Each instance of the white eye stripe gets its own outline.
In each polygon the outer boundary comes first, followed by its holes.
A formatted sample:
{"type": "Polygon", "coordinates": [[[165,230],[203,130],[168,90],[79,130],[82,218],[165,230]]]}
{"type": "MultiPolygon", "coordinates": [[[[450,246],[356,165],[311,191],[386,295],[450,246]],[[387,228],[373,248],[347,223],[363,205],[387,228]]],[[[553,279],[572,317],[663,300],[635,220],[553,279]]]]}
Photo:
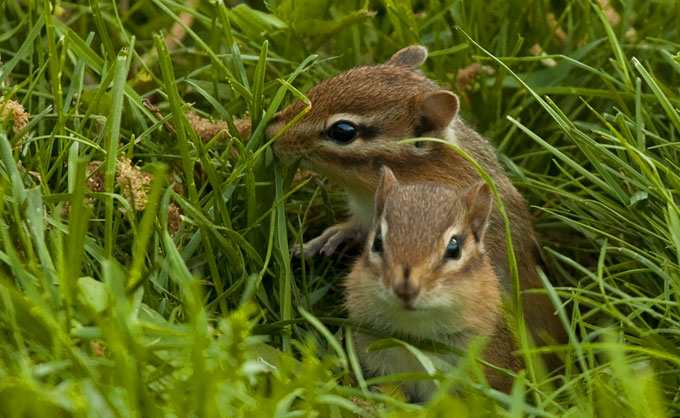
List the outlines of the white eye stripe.
{"type": "Polygon", "coordinates": [[[384,216],[381,218],[380,225],[381,233],[383,240],[383,248],[385,248],[385,242],[388,230],[388,225],[386,220],[384,216]]]}
{"type": "Polygon", "coordinates": [[[403,152],[403,146],[398,145],[397,141],[393,140],[385,139],[379,137],[366,142],[360,138],[348,144],[338,144],[331,141],[325,141],[323,146],[341,155],[345,154],[356,157],[369,156],[375,156],[377,152],[384,156],[399,155],[403,152]]]}
{"type": "Polygon", "coordinates": [[[463,229],[460,224],[460,221],[458,221],[448,229],[445,232],[443,236],[446,238],[445,241],[447,244],[453,237],[463,235],[463,229]]]}
{"type": "Polygon", "coordinates": [[[330,128],[333,124],[339,121],[348,121],[353,123],[358,126],[361,125],[370,125],[375,118],[368,117],[364,115],[360,115],[348,113],[337,113],[330,116],[326,121],[326,129],[330,128]]]}
{"type": "Polygon", "coordinates": [[[458,137],[457,136],[456,131],[453,127],[453,124],[450,124],[444,131],[444,139],[457,146],[460,147],[461,145],[460,141],[458,141],[458,137]]]}

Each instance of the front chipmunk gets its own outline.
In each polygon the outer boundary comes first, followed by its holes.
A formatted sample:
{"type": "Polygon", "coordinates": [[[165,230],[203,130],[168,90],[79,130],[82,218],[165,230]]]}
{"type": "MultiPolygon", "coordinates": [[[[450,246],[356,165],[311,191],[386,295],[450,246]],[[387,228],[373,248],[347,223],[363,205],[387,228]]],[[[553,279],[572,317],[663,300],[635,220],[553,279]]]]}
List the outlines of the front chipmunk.
{"type": "MultiPolygon", "coordinates": [[[[274,152],[285,161],[300,161],[302,167],[316,171],[342,186],[346,192],[352,219],[331,227],[304,245],[304,256],[309,257],[318,252],[331,255],[340,243],[351,239],[361,241],[369,233],[374,213],[374,194],[377,187],[382,166],[388,166],[402,183],[439,183],[455,188],[468,187],[480,180],[478,172],[464,157],[446,144],[429,141],[399,144],[402,139],[417,137],[435,137],[456,145],[473,158],[493,179],[509,217],[512,240],[517,258],[522,290],[543,287],[535,267],[540,251],[532,225],[532,219],[523,198],[505,174],[490,143],[464,122],[458,114],[459,104],[457,96],[423,76],[417,69],[427,58],[427,50],[421,46],[410,46],[399,51],[385,64],[354,68],[315,86],[306,94],[312,105],[310,111],[275,141],[274,152]]],[[[523,299],[525,316],[534,336],[546,342],[563,341],[565,333],[546,295],[524,295],[523,299]]],[[[505,235],[505,223],[498,209],[494,208],[490,214],[487,238],[484,244],[503,291],[510,293],[512,286],[505,235]]],[[[275,115],[267,130],[267,137],[271,138],[306,106],[299,100],[275,115]]]]}
{"type": "MultiPolygon", "coordinates": [[[[390,169],[385,167],[376,195],[376,214],[362,254],[345,281],[346,306],[351,320],[385,334],[405,336],[415,341],[433,340],[464,352],[470,340],[476,337],[488,338],[489,342],[484,353],[485,360],[514,372],[521,368],[521,361],[511,353],[516,347],[501,312],[501,297],[499,281],[484,247],[488,218],[494,203],[489,187],[483,181],[464,189],[454,189],[440,184],[400,184],[390,169]]],[[[363,368],[370,376],[424,371],[418,360],[404,348],[390,348],[375,352],[367,352],[365,348],[378,338],[362,333],[355,333],[358,355],[363,368]]],[[[432,381],[406,382],[403,387],[406,396],[412,401],[427,400],[434,390],[432,381]]],[[[487,369],[488,382],[497,390],[509,391],[512,379],[487,369]]],[[[445,370],[455,363],[455,356],[438,354],[434,356],[445,370]]]]}

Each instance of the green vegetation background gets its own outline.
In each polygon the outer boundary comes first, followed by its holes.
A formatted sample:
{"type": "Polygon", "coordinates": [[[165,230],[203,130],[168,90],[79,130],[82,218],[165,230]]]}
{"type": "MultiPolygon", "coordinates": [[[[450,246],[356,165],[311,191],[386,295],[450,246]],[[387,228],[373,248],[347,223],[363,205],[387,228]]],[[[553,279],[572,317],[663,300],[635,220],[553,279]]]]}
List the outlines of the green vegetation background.
{"type": "Polygon", "coordinates": [[[247,3],[167,0],[92,2],[4,0],[0,10],[0,148],[0,417],[244,416],[252,417],[343,416],[668,416],[680,414],[680,90],[680,6],[672,0],[489,0],[370,1],[290,0],[247,3]],[[274,159],[262,131],[268,117],[317,83],[353,66],[382,62],[401,47],[418,43],[431,51],[423,72],[461,96],[464,117],[492,141],[513,181],[531,203],[542,242],[557,271],[548,290],[571,336],[568,346],[547,348],[563,355],[567,365],[560,375],[521,372],[510,395],[492,391],[485,382],[472,348],[452,373],[351,380],[358,366],[341,303],[341,279],[356,251],[304,263],[289,257],[289,245],[303,236],[308,239],[344,215],[341,194],[320,177],[297,176],[274,159]],[[248,116],[255,127],[251,138],[240,138],[232,125],[233,140],[201,141],[183,115],[190,105],[203,116],[227,121],[248,116]],[[420,378],[436,378],[440,390],[427,405],[407,405],[394,382],[420,378]],[[141,102],[149,98],[177,131],[169,132],[141,102]],[[10,100],[20,103],[30,117],[9,111],[10,100]],[[382,392],[367,389],[379,382],[382,392]],[[446,395],[455,385],[458,396],[446,395]]]}

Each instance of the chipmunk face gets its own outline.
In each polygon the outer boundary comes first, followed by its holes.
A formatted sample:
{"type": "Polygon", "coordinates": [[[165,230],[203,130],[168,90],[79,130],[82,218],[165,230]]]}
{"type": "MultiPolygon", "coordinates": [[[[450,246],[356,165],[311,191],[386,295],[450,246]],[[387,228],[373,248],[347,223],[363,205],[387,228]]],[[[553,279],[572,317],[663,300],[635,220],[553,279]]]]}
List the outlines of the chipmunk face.
{"type": "Polygon", "coordinates": [[[493,332],[494,322],[489,315],[495,316],[500,299],[497,278],[482,245],[482,240],[493,201],[488,186],[482,182],[462,191],[436,184],[421,184],[399,185],[391,170],[385,169],[376,194],[376,212],[373,231],[369,235],[363,256],[357,263],[347,282],[348,305],[355,319],[361,319],[364,305],[370,307],[373,317],[378,317],[387,326],[405,333],[411,333],[419,328],[444,329],[449,332],[458,332],[471,328],[484,332],[493,332]]]}
{"type": "MultiPolygon", "coordinates": [[[[355,68],[316,86],[307,94],[312,106],[310,111],[274,142],[274,151],[279,157],[290,162],[300,159],[302,166],[318,172],[347,187],[364,189],[372,194],[377,186],[382,165],[390,166],[401,177],[412,171],[416,173],[425,165],[429,166],[442,155],[435,150],[442,144],[424,143],[397,145],[398,141],[407,138],[425,136],[440,136],[458,112],[458,98],[452,93],[441,89],[415,70],[426,59],[426,49],[417,45],[398,51],[386,64],[355,68]]],[[[267,130],[267,135],[270,139],[306,107],[299,100],[275,115],[267,130]]]]}

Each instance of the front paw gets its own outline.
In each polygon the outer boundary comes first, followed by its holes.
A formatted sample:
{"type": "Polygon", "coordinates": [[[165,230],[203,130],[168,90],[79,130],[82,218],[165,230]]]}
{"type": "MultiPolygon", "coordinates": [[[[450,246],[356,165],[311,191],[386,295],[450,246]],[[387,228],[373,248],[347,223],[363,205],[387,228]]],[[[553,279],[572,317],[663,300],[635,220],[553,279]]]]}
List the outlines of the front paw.
{"type": "MultiPolygon", "coordinates": [[[[317,253],[318,253],[325,243],[316,241],[323,237],[321,236],[316,238],[305,243],[303,247],[304,251],[303,255],[306,260],[310,259],[317,253]]],[[[294,244],[291,248],[291,252],[292,256],[296,257],[300,256],[301,252],[301,246],[298,244],[294,244]]]]}
{"type": "MultiPolygon", "coordinates": [[[[304,254],[305,259],[309,259],[319,252],[327,256],[332,255],[340,244],[349,240],[360,240],[363,236],[362,230],[354,224],[348,222],[332,226],[327,229],[319,236],[304,244],[304,254]]],[[[297,244],[292,247],[292,252],[295,256],[300,254],[300,246],[297,244]]]]}

